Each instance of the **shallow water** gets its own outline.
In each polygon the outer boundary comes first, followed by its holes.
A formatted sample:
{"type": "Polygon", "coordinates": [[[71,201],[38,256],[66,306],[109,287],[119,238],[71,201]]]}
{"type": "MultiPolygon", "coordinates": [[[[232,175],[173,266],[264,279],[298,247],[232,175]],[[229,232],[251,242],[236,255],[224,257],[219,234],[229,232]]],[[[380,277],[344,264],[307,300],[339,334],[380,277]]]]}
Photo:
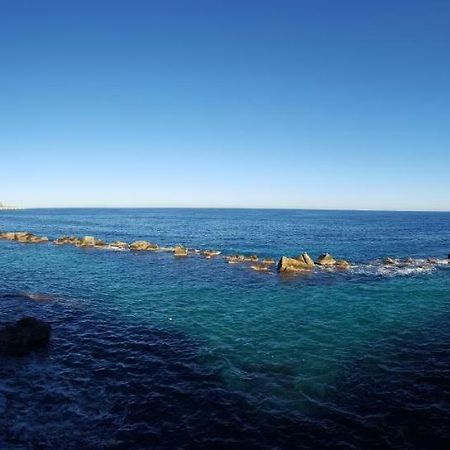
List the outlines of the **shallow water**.
{"type": "Polygon", "coordinates": [[[332,448],[446,448],[450,443],[450,272],[446,257],[450,250],[450,213],[408,213],[240,210],[31,210],[0,212],[0,230],[24,230],[54,238],[62,234],[93,235],[101,239],[130,241],[142,238],[165,246],[180,243],[197,248],[213,248],[228,253],[254,253],[275,258],[307,251],[314,256],[326,250],[353,263],[351,271],[320,270],[309,276],[283,276],[254,272],[245,267],[226,264],[221,258],[209,260],[194,256],[177,260],[171,254],[118,252],[46,244],[26,245],[0,240],[0,322],[5,322],[29,314],[48,320],[54,329],[49,349],[21,359],[0,358],[0,448],[152,448],[156,447],[217,448],[327,447],[332,448]],[[400,259],[409,255],[418,261],[413,266],[388,268],[379,263],[386,254],[400,259]],[[430,256],[442,259],[441,264],[424,267],[423,260],[430,256]]]}

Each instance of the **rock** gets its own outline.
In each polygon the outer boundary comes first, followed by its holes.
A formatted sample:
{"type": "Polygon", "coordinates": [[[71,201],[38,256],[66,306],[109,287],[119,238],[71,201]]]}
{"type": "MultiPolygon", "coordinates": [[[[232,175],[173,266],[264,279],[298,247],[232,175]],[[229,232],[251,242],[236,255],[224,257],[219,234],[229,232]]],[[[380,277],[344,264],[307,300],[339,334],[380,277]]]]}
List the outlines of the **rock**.
{"type": "Polygon", "coordinates": [[[54,244],[59,245],[63,245],[70,244],[75,245],[80,242],[76,236],[62,236],[53,241],[54,244]]]}
{"type": "Polygon", "coordinates": [[[42,321],[32,317],[26,317],[21,319],[14,324],[7,325],[0,329],[0,354],[18,356],[22,356],[28,354],[33,350],[45,347],[49,342],[51,331],[51,326],[42,321]]]}
{"type": "Polygon", "coordinates": [[[14,240],[20,243],[35,243],[48,242],[48,238],[44,237],[36,236],[29,232],[5,232],[0,234],[0,238],[6,239],[9,240],[14,240]]]}
{"type": "Polygon", "coordinates": [[[187,256],[188,254],[188,249],[185,247],[180,245],[176,245],[174,249],[174,254],[176,257],[180,257],[187,256]]]}
{"type": "Polygon", "coordinates": [[[34,235],[30,238],[29,242],[34,243],[44,243],[49,241],[48,237],[44,236],[34,236],[34,235]]]}
{"type": "Polygon", "coordinates": [[[318,257],[317,264],[323,266],[332,266],[336,264],[336,260],[328,253],[324,253],[326,254],[323,254],[318,257]]]}
{"type": "Polygon", "coordinates": [[[78,241],[75,245],[78,247],[94,247],[96,244],[96,240],[94,237],[90,236],[85,236],[78,240],[78,241]]]}
{"type": "Polygon", "coordinates": [[[415,263],[414,259],[410,257],[406,257],[405,259],[404,257],[403,263],[408,264],[408,265],[413,264],[415,263]]]}
{"type": "Polygon", "coordinates": [[[150,243],[141,239],[130,244],[129,249],[135,251],[154,251],[159,249],[158,245],[150,243]]]}
{"type": "Polygon", "coordinates": [[[230,255],[225,258],[229,264],[235,264],[243,261],[240,261],[239,256],[240,255],[230,255]]]}
{"type": "Polygon", "coordinates": [[[395,265],[395,260],[389,257],[385,257],[387,258],[384,258],[383,263],[385,265],[395,265]]]}
{"type": "Polygon", "coordinates": [[[296,258],[297,260],[306,266],[311,267],[311,268],[314,267],[314,262],[312,258],[305,252],[296,258]]]}
{"type": "Polygon", "coordinates": [[[226,259],[227,260],[229,264],[243,263],[250,262],[257,262],[259,258],[258,257],[257,255],[230,255],[232,256],[227,256],[226,259]]]}
{"type": "Polygon", "coordinates": [[[29,242],[33,235],[31,234],[33,233],[25,232],[19,232],[15,233],[15,240],[21,243],[25,243],[29,242]]]}
{"type": "Polygon", "coordinates": [[[16,233],[12,232],[7,232],[3,233],[3,238],[9,240],[15,240],[16,238],[16,233]]]}
{"type": "Polygon", "coordinates": [[[276,269],[280,272],[291,272],[306,271],[310,270],[314,267],[296,258],[291,258],[284,256],[282,256],[279,261],[276,269]]]}
{"type": "Polygon", "coordinates": [[[337,260],[335,266],[340,269],[347,269],[351,267],[350,263],[348,261],[344,260],[337,260]]]}
{"type": "Polygon", "coordinates": [[[202,250],[198,251],[194,250],[195,253],[199,253],[207,259],[210,259],[221,254],[221,252],[220,251],[208,250],[202,250]]]}
{"type": "Polygon", "coordinates": [[[435,258],[427,258],[426,261],[427,263],[432,264],[437,264],[438,262],[439,261],[435,258]]]}

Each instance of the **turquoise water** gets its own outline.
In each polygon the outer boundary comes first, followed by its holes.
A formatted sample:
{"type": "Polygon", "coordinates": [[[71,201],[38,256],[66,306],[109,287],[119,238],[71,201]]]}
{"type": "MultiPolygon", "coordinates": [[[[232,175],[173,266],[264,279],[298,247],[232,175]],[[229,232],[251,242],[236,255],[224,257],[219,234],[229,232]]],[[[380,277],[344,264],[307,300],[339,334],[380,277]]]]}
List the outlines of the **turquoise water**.
{"type": "Polygon", "coordinates": [[[314,257],[326,250],[355,264],[350,271],[319,271],[310,275],[284,276],[254,272],[243,266],[226,264],[222,258],[208,260],[195,256],[176,260],[171,254],[119,252],[46,244],[26,245],[0,240],[0,311],[2,323],[29,314],[49,320],[54,330],[49,350],[22,359],[2,358],[0,370],[0,448],[61,448],[114,448],[184,447],[189,448],[309,448],[444,448],[450,441],[450,271],[446,259],[450,249],[450,213],[412,213],[250,210],[65,210],[3,211],[0,215],[0,231],[28,231],[53,238],[63,234],[92,235],[108,241],[145,239],[163,245],[183,244],[200,249],[215,248],[226,254],[254,253],[275,258],[307,251],[314,257]],[[401,267],[387,270],[380,262],[385,257],[439,258],[442,263],[428,267],[401,267]],[[30,292],[47,296],[41,302],[26,298],[30,292]]]}

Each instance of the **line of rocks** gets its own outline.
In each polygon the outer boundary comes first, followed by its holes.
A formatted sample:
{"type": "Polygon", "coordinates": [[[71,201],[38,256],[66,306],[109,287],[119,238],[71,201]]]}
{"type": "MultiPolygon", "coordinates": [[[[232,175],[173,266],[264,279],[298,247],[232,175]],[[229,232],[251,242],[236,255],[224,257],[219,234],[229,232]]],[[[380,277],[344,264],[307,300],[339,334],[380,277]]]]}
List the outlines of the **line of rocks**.
{"type": "MultiPolygon", "coordinates": [[[[122,241],[105,242],[92,236],[85,236],[80,238],[76,236],[60,236],[52,242],[56,245],[70,245],[82,248],[94,248],[112,250],[126,250],[136,252],[142,252],[146,251],[171,253],[176,257],[186,257],[190,254],[199,255],[207,259],[211,259],[221,255],[221,251],[211,250],[190,249],[182,245],[166,247],[143,240],[137,240],[128,244],[122,241]]],[[[296,257],[281,256],[276,266],[276,270],[281,273],[308,272],[320,267],[344,270],[352,267],[348,261],[343,259],[335,259],[328,253],[321,254],[315,262],[307,253],[303,253],[296,257]]],[[[262,272],[269,272],[277,262],[269,257],[261,259],[256,255],[235,255],[224,256],[225,261],[229,264],[241,264],[252,270],[262,272]]],[[[25,244],[50,242],[46,236],[37,236],[28,232],[0,232],[0,239],[10,240],[25,244]]],[[[392,266],[398,266],[399,261],[387,256],[382,263],[387,267],[392,266]]],[[[428,257],[426,264],[437,264],[437,260],[428,257]]],[[[410,264],[415,261],[407,257],[401,264],[410,264]]]]}

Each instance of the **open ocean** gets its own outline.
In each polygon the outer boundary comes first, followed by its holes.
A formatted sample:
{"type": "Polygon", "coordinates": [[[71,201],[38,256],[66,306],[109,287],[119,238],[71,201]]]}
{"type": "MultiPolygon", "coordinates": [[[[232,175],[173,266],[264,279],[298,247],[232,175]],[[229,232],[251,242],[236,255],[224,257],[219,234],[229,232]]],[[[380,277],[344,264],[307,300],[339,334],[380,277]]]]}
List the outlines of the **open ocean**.
{"type": "Polygon", "coordinates": [[[315,258],[324,251],[355,264],[349,271],[319,270],[309,275],[286,276],[249,270],[246,266],[227,264],[221,257],[209,260],[195,255],[180,260],[168,253],[113,251],[46,244],[23,244],[0,240],[0,323],[4,323],[29,314],[50,322],[53,334],[49,348],[21,358],[0,357],[0,449],[68,449],[235,448],[450,449],[450,265],[445,261],[450,251],[450,213],[271,210],[160,209],[47,209],[0,212],[0,231],[28,231],[54,239],[61,235],[91,235],[108,241],[144,239],[162,245],[182,244],[201,249],[218,249],[224,254],[245,253],[278,258],[282,255],[295,256],[305,251],[315,258]],[[439,258],[440,264],[388,268],[380,262],[385,257],[439,258]],[[37,301],[26,296],[30,293],[42,295],[37,301]]]}

